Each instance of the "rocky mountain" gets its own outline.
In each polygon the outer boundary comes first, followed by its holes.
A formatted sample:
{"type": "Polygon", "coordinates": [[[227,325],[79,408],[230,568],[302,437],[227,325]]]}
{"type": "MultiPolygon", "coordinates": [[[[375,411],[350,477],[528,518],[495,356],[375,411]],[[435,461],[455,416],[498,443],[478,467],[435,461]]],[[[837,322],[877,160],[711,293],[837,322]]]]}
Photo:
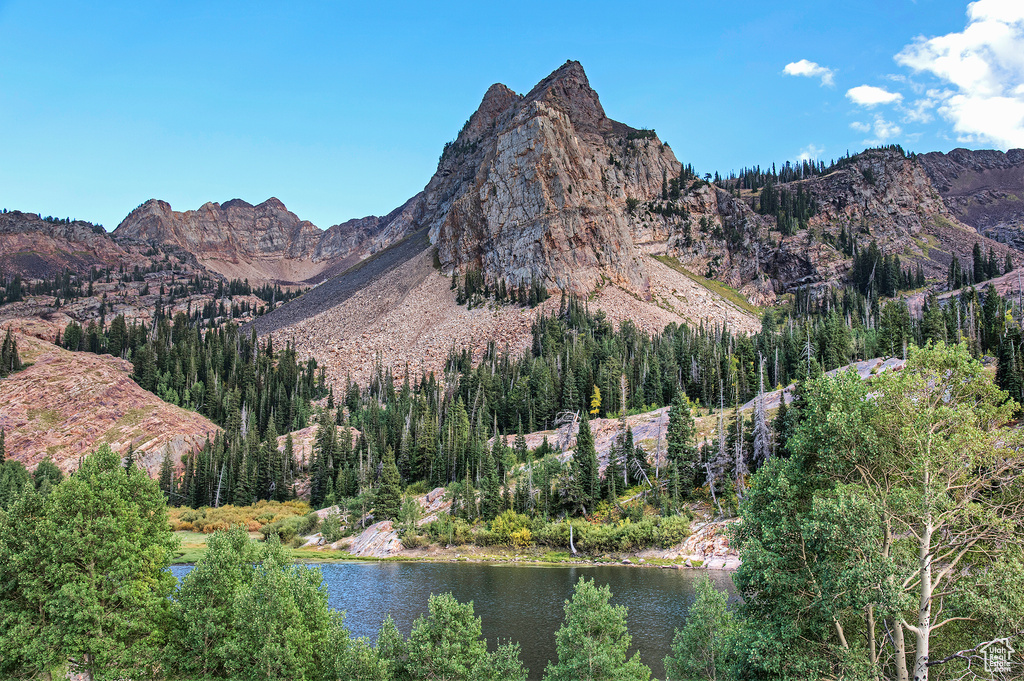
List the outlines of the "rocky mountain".
{"type": "Polygon", "coordinates": [[[192,254],[206,268],[231,279],[248,279],[252,284],[275,283],[284,285],[315,282],[332,273],[332,267],[343,269],[357,260],[362,248],[374,240],[380,221],[377,217],[352,220],[323,231],[308,221],[300,219],[275,197],[254,206],[237,198],[222,204],[208,202],[196,210],[174,211],[167,202],[154,199],[145,202],[129,214],[114,231],[114,237],[121,241],[164,244],[172,244],[192,254]]]}
{"type": "Polygon", "coordinates": [[[1012,149],[1008,151],[955,149],[947,154],[932,152],[917,157],[947,206],[959,220],[991,238],[1011,244],[1016,248],[1024,248],[1024,149],[1012,149]]]}
{"type": "MultiPolygon", "coordinates": [[[[908,157],[895,150],[871,150],[839,162],[826,174],[778,185],[779,192],[812,196],[817,212],[794,229],[778,225],[777,215],[761,210],[758,191],[703,180],[684,167],[652,130],[636,129],[608,118],[580,63],[569,60],[523,96],[500,84],[492,85],[455,139],[445,146],[436,170],[422,191],[387,216],[350,220],[323,231],[293,214],[274,198],[255,206],[239,200],[206,204],[196,211],[176,212],[165,202],[150,200],[131,213],[114,232],[117,238],[173,244],[193,254],[202,265],[227,277],[282,283],[319,283],[416,232],[426,232],[443,274],[479,270],[487,281],[518,285],[538,282],[549,289],[588,294],[608,282],[651,301],[651,254],[672,256],[688,270],[731,285],[755,305],[769,304],[780,294],[808,284],[831,285],[843,281],[851,261],[836,245],[842,232],[856,233],[858,241],[876,240],[884,252],[899,253],[907,265],[920,261],[927,276],[941,278],[952,256],[967,257],[976,240],[1004,255],[1007,248],[985,238],[1024,246],[1024,152],[955,152],[908,157]]],[[[331,301],[313,306],[321,312],[331,301]]]]}
{"type": "Polygon", "coordinates": [[[77,273],[87,272],[92,267],[101,268],[125,265],[129,267],[148,262],[141,249],[123,246],[113,239],[101,226],[80,220],[68,221],[42,218],[39,214],[16,211],[0,213],[0,276],[12,277],[17,275],[25,279],[52,278],[67,269],[77,273]]]}
{"type": "Polygon", "coordinates": [[[522,96],[497,83],[488,89],[481,104],[453,142],[446,145],[436,172],[410,210],[415,226],[428,229],[444,271],[479,269],[490,279],[520,285],[538,279],[551,289],[566,289],[581,293],[591,291],[605,278],[641,291],[646,284],[645,265],[632,233],[630,216],[636,205],[659,195],[667,177],[676,177],[680,167],[671,150],[650,130],[637,130],[608,118],[580,63],[570,60],[522,96]]]}

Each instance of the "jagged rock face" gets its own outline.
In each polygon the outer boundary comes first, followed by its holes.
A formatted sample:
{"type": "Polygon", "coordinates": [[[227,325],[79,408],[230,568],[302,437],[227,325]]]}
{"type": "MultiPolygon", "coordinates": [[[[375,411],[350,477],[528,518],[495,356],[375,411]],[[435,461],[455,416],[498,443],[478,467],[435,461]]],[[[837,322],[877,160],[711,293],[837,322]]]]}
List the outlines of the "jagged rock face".
{"type": "Polygon", "coordinates": [[[174,243],[200,256],[218,255],[225,258],[247,258],[275,255],[295,258],[311,253],[319,241],[322,231],[287,210],[279,200],[272,198],[256,206],[237,199],[220,204],[208,202],[197,210],[181,212],[173,211],[167,202],[153,199],[146,202],[130,213],[115,230],[115,235],[149,242],[174,243]]]}
{"type": "MultiPolygon", "coordinates": [[[[861,246],[876,240],[883,252],[900,254],[905,264],[921,263],[925,276],[943,279],[954,255],[969,263],[974,243],[980,243],[985,253],[992,247],[1002,260],[1007,248],[986,238],[969,225],[962,223],[946,204],[922,163],[893,150],[873,150],[860,155],[843,168],[825,176],[804,181],[805,187],[817,199],[819,211],[809,222],[811,238],[823,239],[837,236],[843,227],[856,234],[861,246]]],[[[835,280],[845,268],[837,264],[837,255],[830,249],[828,255],[811,264],[820,281],[835,280]]],[[[809,245],[808,234],[799,234],[787,239],[792,241],[809,245]]]]}
{"type": "Polygon", "coordinates": [[[412,212],[418,225],[427,227],[444,270],[478,268],[490,278],[521,285],[537,278],[549,287],[588,292],[605,277],[634,289],[644,287],[644,264],[634,241],[628,199],[643,202],[661,193],[664,176],[675,177],[680,167],[670,149],[655,137],[638,135],[633,129],[608,119],[580,64],[569,61],[523,97],[500,85],[493,85],[454,143],[446,148],[436,172],[412,212]]]}
{"type": "Polygon", "coordinates": [[[991,238],[1011,244],[1016,248],[1024,248],[1024,149],[1012,149],[1005,153],[994,150],[977,150],[955,149],[947,154],[934,152],[918,156],[918,160],[952,212],[959,220],[991,238]]]}
{"type": "Polygon", "coordinates": [[[727,283],[760,305],[772,302],[777,294],[805,286],[835,285],[845,279],[852,260],[837,249],[838,236],[844,228],[864,247],[875,239],[884,253],[900,253],[904,267],[920,262],[926,276],[942,280],[954,255],[968,263],[974,243],[979,242],[986,253],[991,246],[1002,260],[1007,247],[996,244],[958,220],[955,210],[950,210],[923,163],[893,150],[872,150],[856,156],[827,175],[781,185],[792,194],[799,188],[814,197],[819,210],[808,222],[808,228],[783,237],[773,216],[761,216],[754,211],[755,198],[748,192],[739,198],[720,188],[695,181],[674,204],[678,214],[666,218],[655,209],[664,202],[655,201],[643,208],[642,218],[649,241],[665,240],[665,251],[692,270],[727,283]]]}
{"type": "Polygon", "coordinates": [[[76,273],[85,273],[92,267],[102,268],[145,263],[145,258],[135,251],[121,247],[102,228],[83,221],[75,221],[68,224],[47,222],[37,214],[11,211],[0,215],[0,275],[9,276],[18,275],[26,279],[51,278],[61,273],[67,268],[76,273]]]}
{"type": "Polygon", "coordinates": [[[210,202],[193,211],[175,212],[167,202],[153,199],[144,203],[127,216],[113,233],[120,239],[176,245],[194,255],[205,266],[230,278],[247,278],[253,283],[269,282],[291,284],[313,281],[340,265],[348,266],[366,254],[379,234],[382,220],[373,216],[336,225],[325,231],[291,213],[276,197],[254,206],[238,198],[221,204],[210,202]]]}

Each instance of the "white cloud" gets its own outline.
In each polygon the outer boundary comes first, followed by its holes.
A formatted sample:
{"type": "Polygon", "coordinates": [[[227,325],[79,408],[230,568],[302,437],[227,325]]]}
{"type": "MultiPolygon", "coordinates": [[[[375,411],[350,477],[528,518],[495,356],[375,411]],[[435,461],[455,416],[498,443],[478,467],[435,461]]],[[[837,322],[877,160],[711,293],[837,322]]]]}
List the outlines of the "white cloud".
{"type": "Polygon", "coordinates": [[[942,92],[937,102],[939,113],[953,123],[953,127],[960,141],[986,140],[1003,148],[1024,147],[1024,69],[1024,3],[1019,0],[979,0],[967,6],[968,22],[963,31],[930,38],[918,37],[913,44],[906,46],[895,58],[898,63],[919,72],[929,72],[952,87],[942,92]]]}
{"type": "Polygon", "coordinates": [[[876,114],[871,128],[873,131],[873,138],[864,140],[864,144],[870,146],[876,146],[885,144],[902,135],[903,131],[901,127],[895,123],[886,119],[881,114],[876,114]]]}
{"type": "Polygon", "coordinates": [[[824,147],[819,147],[812,143],[807,146],[798,154],[797,159],[800,162],[813,160],[817,160],[824,151],[824,147]]]}
{"type": "Polygon", "coordinates": [[[855,121],[850,124],[850,128],[858,132],[865,133],[871,130],[871,124],[855,121]]]}
{"type": "Polygon", "coordinates": [[[846,96],[853,102],[858,105],[870,108],[882,104],[892,104],[902,100],[902,94],[890,92],[883,88],[867,85],[861,85],[848,90],[846,96]]]}
{"type": "Polygon", "coordinates": [[[806,59],[801,59],[800,61],[790,63],[785,66],[783,71],[786,75],[807,77],[814,78],[820,78],[821,85],[830,87],[834,86],[834,74],[833,70],[806,59]]]}
{"type": "Polygon", "coordinates": [[[912,106],[903,109],[904,113],[903,122],[928,123],[934,120],[931,111],[937,106],[938,102],[934,99],[926,98],[915,100],[912,106]]]}

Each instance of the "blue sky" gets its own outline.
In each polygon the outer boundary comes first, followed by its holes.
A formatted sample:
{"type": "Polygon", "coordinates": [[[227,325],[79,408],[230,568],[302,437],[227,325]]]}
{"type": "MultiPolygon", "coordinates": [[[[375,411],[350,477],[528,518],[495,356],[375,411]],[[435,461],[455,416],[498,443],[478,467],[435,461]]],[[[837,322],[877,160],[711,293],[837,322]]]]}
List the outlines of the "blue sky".
{"type": "Polygon", "coordinates": [[[1024,146],[1024,3],[1019,0],[943,1],[724,3],[576,2],[459,3],[223,2],[51,2],[47,0],[0,1],[0,207],[93,220],[112,230],[129,211],[148,198],[163,198],[179,211],[238,197],[254,203],[275,195],[300,216],[324,228],[349,218],[388,212],[426,185],[440,153],[495,81],[523,93],[569,58],[581,61],[610,116],[636,127],[654,127],[682,161],[713,173],[813,156],[826,160],[878,143],[899,143],[915,151],[1024,146]]]}

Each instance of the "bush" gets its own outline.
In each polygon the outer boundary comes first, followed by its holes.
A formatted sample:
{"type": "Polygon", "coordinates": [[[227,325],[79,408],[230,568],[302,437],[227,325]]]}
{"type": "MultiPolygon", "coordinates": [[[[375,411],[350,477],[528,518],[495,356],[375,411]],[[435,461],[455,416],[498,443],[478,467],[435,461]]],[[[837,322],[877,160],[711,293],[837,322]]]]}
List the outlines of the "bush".
{"type": "Polygon", "coordinates": [[[402,536],[401,542],[406,549],[414,549],[429,544],[427,538],[421,535],[409,533],[402,536]]]}
{"type": "Polygon", "coordinates": [[[532,533],[530,529],[524,527],[513,532],[511,536],[511,546],[517,549],[525,549],[532,545],[532,533]]]}
{"type": "Polygon", "coordinates": [[[659,529],[659,545],[663,548],[668,548],[684,541],[691,535],[690,524],[690,519],[680,514],[661,518],[659,529]]]}
{"type": "Polygon", "coordinates": [[[340,514],[336,512],[331,512],[322,521],[320,530],[326,543],[332,543],[341,539],[344,535],[344,529],[341,520],[340,514]]]}
{"type": "Polygon", "coordinates": [[[319,517],[314,513],[310,513],[304,516],[291,516],[277,520],[258,529],[265,539],[272,535],[276,535],[282,543],[286,543],[298,535],[304,536],[312,533],[319,523],[319,517]]]}
{"type": "Polygon", "coordinates": [[[473,543],[482,547],[498,545],[506,543],[502,541],[496,533],[486,529],[481,529],[474,533],[473,534],[473,543]]]}
{"type": "Polygon", "coordinates": [[[439,519],[426,524],[422,529],[431,541],[445,545],[450,544],[457,545],[470,543],[472,536],[472,528],[465,520],[442,514],[439,519]]]}
{"type": "Polygon", "coordinates": [[[567,547],[569,544],[569,527],[567,523],[561,522],[555,523],[546,523],[536,528],[534,535],[534,540],[541,545],[551,547],[567,547]]]}
{"type": "Polygon", "coordinates": [[[427,481],[424,480],[420,480],[408,486],[405,493],[408,495],[416,496],[425,494],[429,491],[427,481]]]}
{"type": "Polygon", "coordinates": [[[496,542],[501,544],[512,545],[513,541],[513,535],[517,532],[523,529],[528,529],[530,525],[530,520],[527,516],[519,514],[512,510],[507,510],[490,522],[490,530],[496,537],[496,542]]]}
{"type": "Polygon", "coordinates": [[[189,530],[199,532],[208,533],[240,526],[250,532],[257,532],[264,526],[288,517],[303,516],[310,512],[310,507],[305,502],[297,501],[279,502],[261,501],[251,506],[239,506],[227,505],[217,508],[204,507],[199,509],[193,509],[185,507],[168,509],[169,521],[173,531],[189,530]]]}

